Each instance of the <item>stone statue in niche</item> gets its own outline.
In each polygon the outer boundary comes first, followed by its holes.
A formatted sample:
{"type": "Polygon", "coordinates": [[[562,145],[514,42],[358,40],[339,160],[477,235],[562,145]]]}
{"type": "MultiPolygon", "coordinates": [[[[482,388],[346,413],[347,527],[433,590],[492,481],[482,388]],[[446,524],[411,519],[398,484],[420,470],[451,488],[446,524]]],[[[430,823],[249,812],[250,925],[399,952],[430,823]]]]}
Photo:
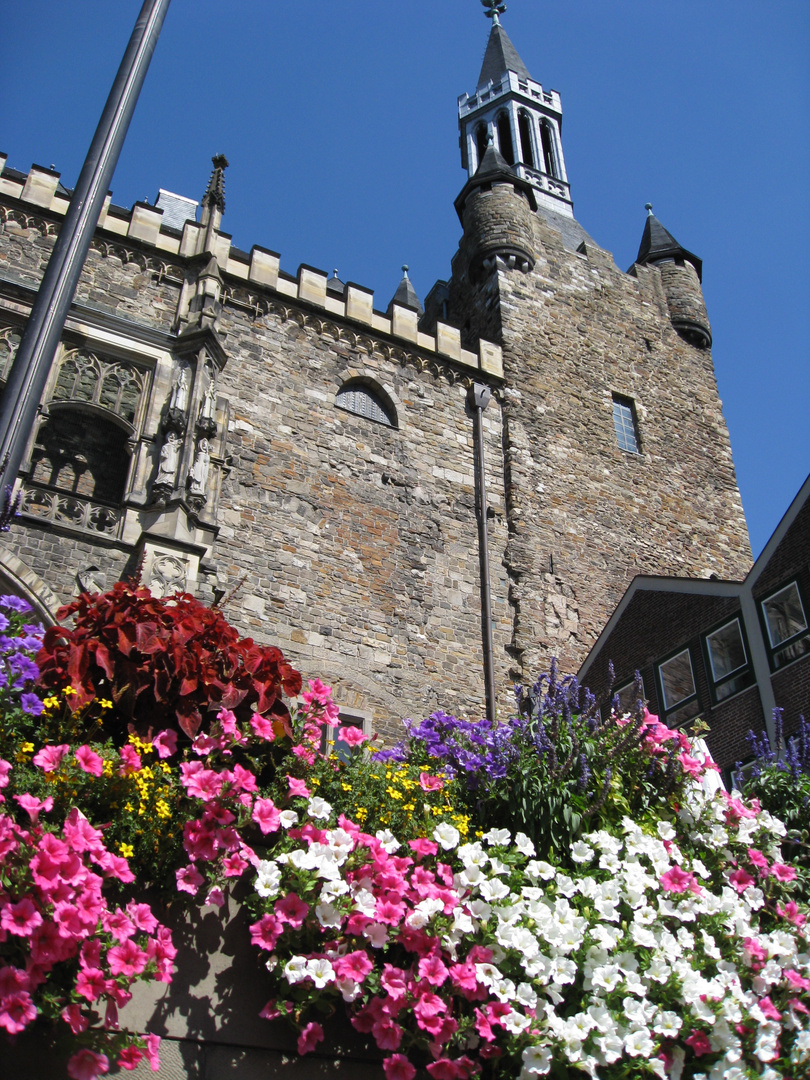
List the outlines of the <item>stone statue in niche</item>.
{"type": "Polygon", "coordinates": [[[199,418],[202,421],[213,421],[216,407],[216,385],[213,375],[204,394],[200,409],[199,418]]]}
{"type": "Polygon", "coordinates": [[[159,467],[155,482],[155,486],[173,487],[175,483],[179,460],[180,442],[175,432],[170,429],[160,452],[159,467]]]}
{"type": "Polygon", "coordinates": [[[189,388],[188,383],[187,366],[181,366],[177,376],[174,381],[170,403],[170,409],[179,413],[185,413],[188,402],[188,396],[189,388]]]}
{"type": "Polygon", "coordinates": [[[206,438],[202,438],[199,442],[194,462],[189,473],[187,483],[191,494],[204,497],[206,488],[210,464],[210,444],[206,438]]]}

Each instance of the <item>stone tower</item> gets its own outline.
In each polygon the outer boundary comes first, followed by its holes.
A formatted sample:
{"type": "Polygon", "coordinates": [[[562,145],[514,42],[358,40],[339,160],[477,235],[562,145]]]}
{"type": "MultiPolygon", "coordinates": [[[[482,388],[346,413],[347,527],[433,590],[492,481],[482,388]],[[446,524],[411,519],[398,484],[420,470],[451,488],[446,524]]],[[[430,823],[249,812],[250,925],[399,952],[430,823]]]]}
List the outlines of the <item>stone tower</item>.
{"type": "Polygon", "coordinates": [[[711,333],[701,289],[702,261],[682,247],[649,211],[637,262],[624,274],[576,221],[562,147],[560,95],[533,80],[495,13],[477,89],[458,98],[461,156],[469,177],[455,204],[464,231],[448,283],[438,283],[427,300],[428,318],[443,295],[450,318],[462,328],[462,340],[484,336],[502,345],[505,383],[500,395],[504,432],[505,505],[509,537],[505,557],[513,619],[512,670],[516,678],[527,676],[554,653],[565,667],[574,670],[635,573],[740,579],[750,566],[750,547],[710,353],[711,333]]]}

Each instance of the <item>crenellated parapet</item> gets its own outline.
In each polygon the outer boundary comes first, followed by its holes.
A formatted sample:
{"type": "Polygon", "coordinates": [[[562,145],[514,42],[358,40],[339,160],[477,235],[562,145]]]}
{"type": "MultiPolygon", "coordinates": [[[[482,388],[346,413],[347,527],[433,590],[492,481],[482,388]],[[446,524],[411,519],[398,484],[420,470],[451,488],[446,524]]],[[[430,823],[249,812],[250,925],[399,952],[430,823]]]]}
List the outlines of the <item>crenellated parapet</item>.
{"type": "MultiPolygon", "coordinates": [[[[281,270],[279,253],[255,244],[248,254],[232,245],[230,234],[210,229],[212,217],[205,223],[187,219],[181,230],[165,224],[162,208],[140,201],[129,210],[113,205],[108,197],[102,209],[94,246],[103,253],[118,253],[124,258],[142,259],[146,269],[152,248],[166,276],[182,287],[175,328],[181,332],[191,322],[215,324],[218,304],[226,304],[233,299],[244,303],[247,296],[258,307],[273,294],[354,326],[359,333],[369,333],[410,349],[415,348],[440,360],[499,380],[503,375],[500,346],[481,340],[475,350],[463,348],[459,328],[438,320],[430,333],[422,332],[416,311],[394,302],[387,313],[376,308],[373,290],[349,281],[342,295],[327,288],[328,273],[302,263],[295,277],[281,270]]],[[[24,213],[29,219],[39,211],[58,219],[66,214],[71,194],[59,185],[60,173],[34,165],[27,175],[5,168],[6,156],[0,154],[0,195],[21,204],[11,210],[24,213]]],[[[43,220],[43,225],[53,232],[53,221],[43,220]]]]}

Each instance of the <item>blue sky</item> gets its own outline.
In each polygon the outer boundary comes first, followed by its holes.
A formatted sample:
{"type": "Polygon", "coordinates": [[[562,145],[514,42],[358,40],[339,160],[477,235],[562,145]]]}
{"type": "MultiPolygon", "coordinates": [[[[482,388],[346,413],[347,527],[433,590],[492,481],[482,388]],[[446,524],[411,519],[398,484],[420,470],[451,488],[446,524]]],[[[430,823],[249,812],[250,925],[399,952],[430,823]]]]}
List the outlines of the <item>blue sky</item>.
{"type": "MultiPolygon", "coordinates": [[[[639,249],[646,201],[678,241],[704,259],[704,289],[714,336],[713,356],[755,555],[761,549],[810,470],[810,341],[808,250],[810,246],[810,7],[805,0],[681,0],[569,0],[565,4],[512,0],[502,22],[534,78],[563,95],[563,145],[578,220],[625,270],[639,249]]],[[[375,289],[377,306],[386,307],[406,261],[420,296],[448,272],[461,230],[451,203],[464,182],[458,147],[456,98],[474,89],[490,25],[478,0],[435,0],[433,4],[382,0],[173,0],[112,187],[116,204],[155,198],[159,187],[200,199],[216,152],[229,156],[224,227],[242,249],[258,244],[282,253],[282,268],[293,274],[302,261],[375,289]]],[[[73,186],[140,6],[140,0],[27,0],[4,11],[4,54],[0,72],[0,147],[14,168],[53,164],[73,186]]]]}

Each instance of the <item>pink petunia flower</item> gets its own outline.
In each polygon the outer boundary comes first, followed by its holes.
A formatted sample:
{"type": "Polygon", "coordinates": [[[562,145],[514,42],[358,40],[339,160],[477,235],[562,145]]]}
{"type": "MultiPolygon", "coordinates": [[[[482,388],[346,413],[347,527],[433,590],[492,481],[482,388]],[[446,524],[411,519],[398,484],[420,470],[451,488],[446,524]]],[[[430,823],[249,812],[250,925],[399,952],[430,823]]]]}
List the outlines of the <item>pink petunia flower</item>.
{"type": "Polygon", "coordinates": [[[260,920],[250,926],[251,940],[254,945],[272,952],[283,930],[283,922],[273,914],[265,914],[260,920]]]}
{"type": "Polygon", "coordinates": [[[799,911],[797,904],[793,901],[789,901],[783,906],[777,903],[777,913],[794,925],[798,927],[803,927],[807,921],[807,917],[799,911]]]}
{"type": "Polygon", "coordinates": [[[130,1046],[123,1049],[119,1054],[117,1064],[122,1068],[128,1071],[134,1071],[143,1057],[143,1052],[135,1046],[130,1046]]]}
{"type": "Polygon", "coordinates": [[[152,741],[152,745],[160,759],[165,759],[174,755],[177,749],[177,732],[170,729],[164,729],[155,736],[152,741]]]}
{"type": "Polygon", "coordinates": [[[42,916],[30,898],[25,897],[15,904],[9,904],[4,907],[0,919],[0,927],[8,933],[29,939],[33,932],[42,922],[42,916]]]}
{"type": "Polygon", "coordinates": [[[280,827],[280,812],[276,807],[272,799],[257,798],[255,801],[252,814],[252,820],[258,824],[263,834],[277,831],[280,827]]]}
{"type": "Polygon", "coordinates": [[[358,747],[369,738],[359,726],[343,726],[339,728],[337,738],[352,748],[358,747]]]}
{"type": "Polygon", "coordinates": [[[781,882],[789,882],[796,879],[797,873],[794,867],[784,864],[778,863],[774,863],[770,870],[771,875],[781,882]]]}
{"type": "Polygon", "coordinates": [[[449,975],[448,968],[436,954],[420,959],[418,966],[419,977],[434,986],[439,987],[445,982],[449,975]]]}
{"type": "Polygon", "coordinates": [[[190,865],[176,870],[176,881],[178,891],[184,891],[194,896],[202,884],[204,879],[195,866],[190,865]]]}
{"type": "Polygon", "coordinates": [[[316,1022],[310,1022],[305,1026],[300,1035],[297,1044],[298,1051],[299,1055],[304,1055],[312,1050],[323,1040],[324,1036],[323,1028],[316,1022]]]}
{"type": "Polygon", "coordinates": [[[145,1044],[144,1053],[153,1072],[159,1071],[160,1067],[159,1049],[161,1041],[160,1036],[153,1034],[147,1034],[145,1038],[145,1044]]]}
{"type": "Polygon", "coordinates": [[[89,746],[85,745],[76,750],[75,759],[82,770],[91,775],[99,777],[103,774],[103,760],[101,756],[94,751],[89,746]]]}
{"type": "Polygon", "coordinates": [[[304,781],[288,775],[287,778],[290,796],[300,796],[308,798],[312,796],[304,781]]]}
{"type": "Polygon", "coordinates": [[[669,892],[678,893],[682,893],[688,891],[698,894],[702,891],[695,878],[694,874],[683,871],[680,867],[674,866],[670,870],[663,874],[659,880],[662,887],[669,892]]]}
{"type": "Polygon", "coordinates": [[[404,1055],[398,1053],[390,1056],[383,1061],[383,1067],[385,1074],[387,1080],[413,1080],[416,1074],[416,1069],[404,1055]]]}
{"type": "Polygon", "coordinates": [[[49,812],[53,807],[53,798],[48,795],[44,801],[39,799],[29,793],[25,793],[22,795],[15,795],[14,798],[19,804],[29,815],[32,823],[36,824],[41,811],[49,812]]]}
{"type": "Polygon", "coordinates": [[[425,791],[439,791],[443,789],[444,781],[439,777],[426,772],[421,772],[419,779],[420,786],[425,791]]]}
{"type": "Polygon", "coordinates": [[[122,975],[133,977],[142,973],[148,960],[147,954],[132,940],[130,939],[119,945],[110,948],[107,953],[107,960],[111,974],[115,977],[122,975]]]}
{"type": "Polygon", "coordinates": [[[366,952],[362,950],[356,950],[341,957],[334,958],[333,965],[338,979],[349,979],[361,984],[373,968],[373,963],[366,952]]]}
{"type": "Polygon", "coordinates": [[[691,1034],[683,1041],[691,1047],[696,1057],[699,1057],[711,1051],[711,1042],[705,1033],[693,1028],[691,1034]]]}
{"type": "Polygon", "coordinates": [[[300,929],[309,910],[309,905],[295,894],[291,892],[275,903],[274,908],[275,913],[280,921],[288,924],[296,929],[300,929]]]}
{"type": "Polygon", "coordinates": [[[24,990],[18,990],[0,999],[0,1028],[4,1028],[11,1036],[17,1034],[36,1018],[37,1010],[29,993],[24,990]]]}
{"type": "Polygon", "coordinates": [[[251,718],[250,725],[255,735],[267,741],[274,741],[275,737],[275,733],[272,722],[269,719],[258,714],[254,714],[251,718]]]}
{"type": "Polygon", "coordinates": [[[433,841],[428,840],[424,838],[419,838],[414,840],[408,841],[408,845],[415,853],[418,857],[431,856],[436,855],[438,851],[438,845],[433,841]]]}
{"type": "Polygon", "coordinates": [[[62,1019],[69,1025],[73,1034],[79,1034],[87,1029],[89,1025],[89,1020],[86,1014],[82,1012],[81,1006],[76,1002],[65,1007],[61,1014],[62,1019]]]}
{"type": "Polygon", "coordinates": [[[55,746],[45,746],[32,759],[34,765],[40,768],[47,773],[54,772],[58,770],[64,757],[69,751],[70,748],[68,744],[62,744],[55,746]]]}
{"type": "Polygon", "coordinates": [[[747,852],[750,862],[759,869],[767,872],[769,868],[769,864],[766,856],[760,850],[751,848],[747,852]]]}
{"type": "Polygon", "coordinates": [[[120,776],[130,776],[141,771],[142,767],[142,759],[133,746],[129,745],[124,745],[119,752],[121,762],[119,766],[118,772],[120,776]]]}
{"type": "Polygon", "coordinates": [[[767,1019],[778,1022],[782,1019],[782,1015],[777,1009],[771,1000],[770,996],[765,996],[759,1000],[759,1008],[766,1017],[767,1019]]]}
{"type": "Polygon", "coordinates": [[[755,884],[755,879],[743,869],[739,868],[729,876],[729,881],[740,895],[751,886],[755,884]]]}
{"type": "Polygon", "coordinates": [[[98,1054],[93,1050],[85,1049],[77,1051],[68,1061],[67,1066],[68,1076],[73,1080],[94,1080],[98,1077],[110,1071],[110,1062],[106,1054],[98,1054]]]}
{"type": "Polygon", "coordinates": [[[803,977],[800,973],[793,969],[786,969],[783,973],[784,977],[789,983],[792,989],[798,990],[802,989],[810,992],[810,979],[803,977]]]}

